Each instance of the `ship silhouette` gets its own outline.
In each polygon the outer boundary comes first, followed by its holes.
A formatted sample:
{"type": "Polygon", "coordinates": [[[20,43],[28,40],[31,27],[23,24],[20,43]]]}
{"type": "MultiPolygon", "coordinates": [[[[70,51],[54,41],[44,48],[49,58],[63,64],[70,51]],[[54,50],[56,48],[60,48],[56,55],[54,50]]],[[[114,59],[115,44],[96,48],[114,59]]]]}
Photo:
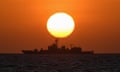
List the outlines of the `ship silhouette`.
{"type": "Polygon", "coordinates": [[[40,49],[40,51],[36,49],[32,50],[22,50],[22,53],[25,54],[94,54],[94,51],[82,51],[82,49],[83,48],[74,46],[72,47],[71,45],[71,48],[67,48],[63,45],[60,49],[58,46],[58,39],[56,39],[54,43],[51,45],[49,45],[47,50],[43,50],[43,48],[40,49]]]}

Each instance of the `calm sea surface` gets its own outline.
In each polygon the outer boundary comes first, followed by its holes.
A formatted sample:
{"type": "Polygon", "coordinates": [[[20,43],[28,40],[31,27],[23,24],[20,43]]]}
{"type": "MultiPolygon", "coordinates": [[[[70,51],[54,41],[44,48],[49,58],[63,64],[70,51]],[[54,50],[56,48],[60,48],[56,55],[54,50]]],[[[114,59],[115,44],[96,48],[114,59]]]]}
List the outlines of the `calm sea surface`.
{"type": "Polygon", "coordinates": [[[104,54],[88,55],[69,55],[71,54],[67,55],[63,54],[64,55],[41,55],[33,54],[29,55],[21,54],[0,54],[0,72],[120,72],[120,54],[104,54]]]}

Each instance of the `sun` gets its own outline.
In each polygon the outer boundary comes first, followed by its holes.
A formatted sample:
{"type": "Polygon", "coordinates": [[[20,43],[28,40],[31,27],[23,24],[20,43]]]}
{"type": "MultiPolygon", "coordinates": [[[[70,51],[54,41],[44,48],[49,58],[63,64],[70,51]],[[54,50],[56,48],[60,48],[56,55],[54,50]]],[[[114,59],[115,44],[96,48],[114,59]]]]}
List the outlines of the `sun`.
{"type": "Polygon", "coordinates": [[[74,21],[72,17],[72,16],[69,15],[69,14],[62,12],[58,12],[54,14],[49,17],[47,23],[47,29],[51,35],[57,38],[64,38],[68,36],[73,32],[75,25],[74,26],[74,21]]]}

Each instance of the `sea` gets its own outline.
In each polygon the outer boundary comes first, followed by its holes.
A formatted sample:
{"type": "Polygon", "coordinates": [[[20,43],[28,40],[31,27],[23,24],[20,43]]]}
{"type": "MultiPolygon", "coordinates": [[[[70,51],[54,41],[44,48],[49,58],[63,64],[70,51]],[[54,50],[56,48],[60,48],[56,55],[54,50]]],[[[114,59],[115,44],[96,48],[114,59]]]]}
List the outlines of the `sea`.
{"type": "Polygon", "coordinates": [[[120,54],[96,54],[92,55],[86,54],[53,54],[55,55],[51,54],[52,55],[48,54],[0,54],[0,72],[120,72],[120,54]]]}

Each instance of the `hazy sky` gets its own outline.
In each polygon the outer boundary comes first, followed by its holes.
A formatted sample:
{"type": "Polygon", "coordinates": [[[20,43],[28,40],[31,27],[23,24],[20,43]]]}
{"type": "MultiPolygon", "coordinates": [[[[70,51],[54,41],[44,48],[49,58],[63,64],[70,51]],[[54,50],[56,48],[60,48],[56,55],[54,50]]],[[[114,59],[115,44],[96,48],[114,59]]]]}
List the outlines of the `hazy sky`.
{"type": "Polygon", "coordinates": [[[76,46],[80,46],[85,50],[94,50],[95,52],[110,53],[120,53],[120,0],[0,0],[0,53],[15,53],[19,52],[24,49],[28,49],[41,48],[47,49],[47,46],[53,43],[54,42],[54,38],[49,34],[46,28],[46,24],[47,20],[50,16],[56,12],[66,12],[70,14],[74,18],[75,22],[75,30],[72,34],[72,35],[59,41],[59,46],[63,44],[67,45],[67,47],[69,47],[71,43],[72,44],[76,46]]]}

